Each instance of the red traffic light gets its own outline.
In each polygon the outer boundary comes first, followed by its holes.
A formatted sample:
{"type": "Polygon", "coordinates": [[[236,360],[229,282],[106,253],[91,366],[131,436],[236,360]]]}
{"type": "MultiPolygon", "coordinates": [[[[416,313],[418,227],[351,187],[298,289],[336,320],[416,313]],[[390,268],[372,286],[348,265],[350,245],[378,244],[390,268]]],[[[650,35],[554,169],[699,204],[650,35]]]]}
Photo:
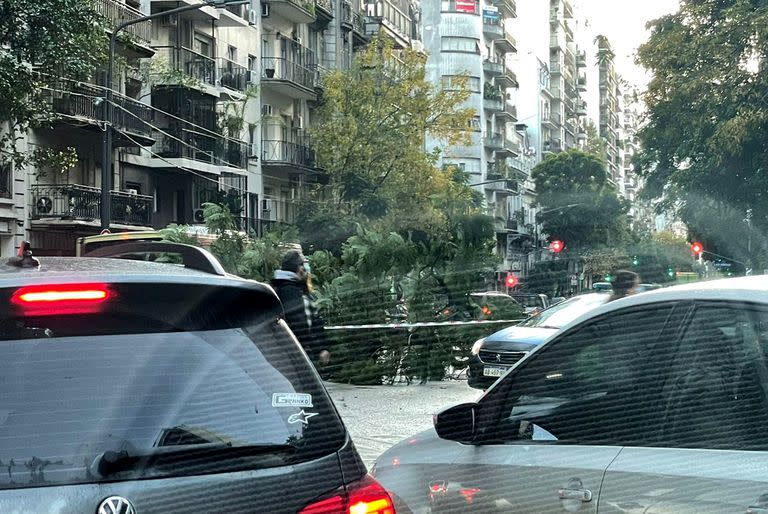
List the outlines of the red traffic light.
{"type": "Polygon", "coordinates": [[[552,242],[551,241],[549,249],[554,253],[560,253],[564,248],[564,244],[563,242],[559,240],[556,240],[552,242]]]}
{"type": "Polygon", "coordinates": [[[518,283],[518,279],[516,275],[511,273],[506,276],[505,283],[506,287],[510,288],[514,288],[518,283]]]}
{"type": "Polygon", "coordinates": [[[699,242],[695,242],[691,244],[691,250],[696,256],[700,256],[703,253],[704,249],[703,245],[699,242]]]}

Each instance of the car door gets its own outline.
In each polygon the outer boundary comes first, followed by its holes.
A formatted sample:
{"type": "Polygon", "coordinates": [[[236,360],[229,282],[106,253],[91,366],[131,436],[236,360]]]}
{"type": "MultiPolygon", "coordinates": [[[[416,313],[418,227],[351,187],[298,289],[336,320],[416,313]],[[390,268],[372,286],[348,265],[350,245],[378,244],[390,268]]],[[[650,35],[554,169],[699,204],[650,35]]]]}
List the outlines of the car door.
{"type": "Polygon", "coordinates": [[[625,447],[609,468],[601,491],[599,513],[687,514],[744,513],[768,513],[768,395],[768,311],[763,307],[734,302],[700,302],[686,323],[684,331],[665,371],[658,415],[649,426],[649,438],[643,447],[625,447]]]}
{"type": "Polygon", "coordinates": [[[434,471],[430,477],[434,512],[577,512],[596,513],[602,479],[607,468],[620,452],[621,447],[642,422],[636,415],[645,405],[643,391],[650,378],[642,373],[646,363],[664,358],[659,348],[676,305],[668,303],[618,311],[573,328],[532,355],[504,378],[480,401],[477,412],[477,443],[465,447],[451,466],[434,471]]]}

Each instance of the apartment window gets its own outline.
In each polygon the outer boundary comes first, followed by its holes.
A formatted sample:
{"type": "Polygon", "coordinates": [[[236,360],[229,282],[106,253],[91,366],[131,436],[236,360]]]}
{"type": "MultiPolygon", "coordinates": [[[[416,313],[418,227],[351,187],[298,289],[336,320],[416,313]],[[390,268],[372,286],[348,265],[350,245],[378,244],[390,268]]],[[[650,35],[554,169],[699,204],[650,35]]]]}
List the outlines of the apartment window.
{"type": "Polygon", "coordinates": [[[479,2],[472,0],[442,0],[441,7],[441,12],[456,12],[466,14],[480,14],[479,2]]]}
{"type": "Polygon", "coordinates": [[[478,93],[481,91],[481,79],[478,77],[468,77],[456,75],[445,75],[441,77],[441,83],[444,90],[455,90],[459,88],[459,84],[464,80],[466,80],[466,84],[470,91],[478,93]]]}
{"type": "Polygon", "coordinates": [[[227,51],[227,59],[232,62],[236,62],[237,60],[237,48],[233,46],[229,45],[227,51]]]}
{"type": "Polygon", "coordinates": [[[473,38],[449,36],[441,37],[441,50],[448,52],[459,52],[480,54],[480,43],[478,39],[473,38]]]}
{"type": "Polygon", "coordinates": [[[473,118],[469,120],[469,127],[475,132],[481,132],[481,123],[480,116],[474,116],[473,118]]]}
{"type": "Polygon", "coordinates": [[[212,57],[212,38],[203,34],[195,33],[193,42],[194,46],[193,50],[199,54],[208,57],[212,57]]]}
{"type": "Polygon", "coordinates": [[[0,198],[12,198],[12,182],[13,178],[12,167],[10,162],[6,162],[4,163],[0,163],[0,198]]]}
{"type": "Polygon", "coordinates": [[[480,159],[471,158],[461,159],[462,160],[454,159],[445,159],[443,162],[443,166],[446,167],[450,166],[455,167],[465,172],[470,173],[481,173],[481,163],[480,159]]]}

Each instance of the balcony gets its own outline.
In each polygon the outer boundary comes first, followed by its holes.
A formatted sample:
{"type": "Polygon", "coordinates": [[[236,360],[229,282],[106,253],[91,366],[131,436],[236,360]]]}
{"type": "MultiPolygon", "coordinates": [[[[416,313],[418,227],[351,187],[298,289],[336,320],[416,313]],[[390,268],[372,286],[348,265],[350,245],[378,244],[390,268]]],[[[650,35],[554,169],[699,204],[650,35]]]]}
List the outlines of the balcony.
{"type": "Polygon", "coordinates": [[[170,159],[182,159],[211,165],[212,170],[220,171],[222,167],[228,167],[246,171],[248,162],[248,146],[245,142],[241,142],[223,139],[223,136],[214,136],[201,131],[181,129],[177,127],[171,127],[164,130],[168,135],[160,134],[157,142],[153,148],[153,152],[164,159],[166,164],[183,164],[181,163],[166,163],[170,159]]]}
{"type": "Polygon", "coordinates": [[[375,2],[368,0],[365,5],[366,24],[365,29],[366,36],[372,37],[380,34],[384,34],[393,41],[395,48],[410,48],[410,35],[408,31],[411,26],[413,20],[409,17],[407,7],[407,2],[388,0],[381,0],[375,2]]]}
{"type": "Polygon", "coordinates": [[[505,29],[503,29],[502,36],[494,40],[495,47],[504,52],[509,53],[513,53],[517,52],[517,43],[514,37],[505,29]]]}
{"type": "Polygon", "coordinates": [[[286,96],[294,98],[314,99],[316,94],[314,89],[317,83],[317,71],[313,67],[311,68],[288,59],[280,57],[262,57],[262,86],[268,88],[286,96]]]}
{"type": "Polygon", "coordinates": [[[542,114],[541,124],[550,129],[555,130],[559,128],[561,123],[561,118],[560,113],[552,112],[546,112],[542,114]]]}
{"type": "Polygon", "coordinates": [[[505,68],[504,64],[491,60],[487,59],[483,61],[483,69],[485,73],[491,76],[497,76],[502,74],[505,68]]]}
{"type": "Polygon", "coordinates": [[[172,71],[182,73],[181,77],[168,74],[161,80],[167,85],[176,85],[186,87],[198,87],[202,85],[215,86],[216,82],[216,62],[213,58],[184,47],[158,46],[156,50],[155,59],[166,62],[172,71]]]}
{"type": "Polygon", "coordinates": [[[586,116],[587,114],[587,105],[585,101],[581,100],[580,100],[576,102],[576,107],[575,111],[577,116],[586,116]]]}
{"type": "Polygon", "coordinates": [[[250,71],[244,66],[226,59],[219,59],[219,83],[221,87],[234,91],[245,92],[249,83],[250,71]]]}
{"type": "Polygon", "coordinates": [[[322,17],[328,20],[333,19],[334,14],[332,0],[315,0],[315,13],[318,17],[318,18],[322,17]]]}
{"type": "Polygon", "coordinates": [[[585,75],[581,75],[577,80],[577,87],[578,91],[583,92],[587,91],[587,79],[585,75]]]}
{"type": "Polygon", "coordinates": [[[517,110],[516,106],[507,101],[503,101],[500,109],[496,113],[497,118],[502,119],[505,121],[517,121],[517,110]]]}
{"type": "MultiPolygon", "coordinates": [[[[100,188],[75,184],[33,184],[29,186],[30,210],[30,218],[33,222],[49,224],[73,224],[98,226],[100,222],[101,192],[100,188]]],[[[118,191],[111,191],[111,211],[110,222],[114,224],[142,227],[151,226],[152,196],[140,195],[118,191]]]]}
{"type": "Polygon", "coordinates": [[[498,8],[500,12],[504,15],[508,17],[513,18],[517,17],[516,8],[516,0],[491,0],[491,4],[498,8]]]}
{"type": "Polygon", "coordinates": [[[502,71],[495,79],[495,84],[503,88],[515,88],[519,87],[519,85],[516,74],[512,70],[506,66],[503,66],[502,71]]]}
{"type": "Polygon", "coordinates": [[[275,16],[279,17],[296,24],[302,24],[314,22],[316,18],[315,9],[315,4],[314,0],[270,0],[269,4],[270,8],[270,17],[275,16]]]}
{"type": "Polygon", "coordinates": [[[502,149],[504,145],[504,136],[500,133],[490,133],[484,137],[484,146],[488,149],[494,151],[502,149]]]}
{"type": "Polygon", "coordinates": [[[513,139],[503,136],[501,144],[501,148],[496,150],[496,155],[501,158],[514,157],[520,155],[521,151],[521,145],[519,140],[513,139]]]}
{"type": "Polygon", "coordinates": [[[491,39],[499,39],[504,37],[505,30],[504,26],[503,21],[497,18],[495,19],[484,17],[483,20],[483,34],[491,39]]]}
{"type": "MultiPolygon", "coordinates": [[[[62,80],[52,83],[49,99],[52,110],[57,113],[64,116],[63,121],[79,124],[86,123],[90,129],[99,131],[104,117],[102,105],[97,105],[94,101],[94,97],[101,97],[105,94],[102,89],[75,82],[62,80]]],[[[113,101],[111,120],[115,129],[114,142],[115,146],[147,146],[153,143],[151,124],[153,120],[153,111],[151,107],[132,99],[122,96],[114,96],[113,101]]]]}
{"type": "Polygon", "coordinates": [[[551,154],[553,153],[562,151],[562,142],[558,139],[550,139],[544,141],[542,146],[543,148],[543,153],[547,154],[551,154]]]}
{"type": "MultiPolygon", "coordinates": [[[[95,9],[105,20],[110,31],[123,22],[132,21],[144,16],[141,12],[123,3],[113,0],[96,0],[94,5],[95,9]]],[[[153,51],[150,43],[152,38],[151,21],[146,21],[128,25],[122,32],[129,35],[131,46],[143,56],[147,57],[153,55],[153,51]]]]}
{"type": "Polygon", "coordinates": [[[493,112],[497,112],[503,110],[504,101],[500,96],[496,97],[484,96],[483,105],[484,109],[493,112]]]}
{"type": "Polygon", "coordinates": [[[303,137],[295,141],[276,139],[262,139],[262,166],[269,167],[283,168],[295,171],[296,167],[301,168],[311,169],[315,168],[315,155],[313,150],[303,142],[303,137]]]}
{"type": "Polygon", "coordinates": [[[581,51],[576,54],[576,66],[580,68],[584,68],[587,67],[587,58],[586,53],[585,51],[581,51]]]}

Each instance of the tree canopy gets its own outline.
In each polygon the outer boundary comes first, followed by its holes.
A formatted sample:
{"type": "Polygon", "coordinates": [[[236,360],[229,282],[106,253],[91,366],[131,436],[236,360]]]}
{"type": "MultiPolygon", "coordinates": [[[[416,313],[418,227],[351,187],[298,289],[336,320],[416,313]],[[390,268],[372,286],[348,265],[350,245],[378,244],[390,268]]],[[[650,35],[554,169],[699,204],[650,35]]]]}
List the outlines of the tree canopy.
{"type": "Polygon", "coordinates": [[[645,196],[659,200],[661,208],[677,212],[695,236],[700,237],[707,247],[740,260],[765,259],[765,236],[768,225],[768,152],[764,144],[768,136],[768,75],[766,71],[768,51],[768,13],[763,0],[681,0],[679,11],[651,22],[651,38],[639,49],[639,62],[654,74],[644,98],[648,108],[647,123],[639,132],[642,150],[637,159],[638,171],[646,177],[645,196]],[[711,222],[727,220],[737,230],[714,230],[711,222]],[[749,253],[744,235],[750,224],[754,242],[749,253]]]}
{"type": "Polygon", "coordinates": [[[95,9],[93,1],[73,0],[0,0],[0,113],[0,163],[12,160],[21,165],[28,156],[16,150],[15,143],[20,134],[32,126],[45,123],[51,113],[45,96],[51,92],[46,87],[62,87],[58,77],[77,80],[91,78],[98,65],[102,61],[106,49],[105,26],[103,18],[95,9]]]}
{"type": "Polygon", "coordinates": [[[553,239],[563,240],[570,248],[585,249],[589,247],[621,243],[625,239],[628,229],[626,201],[619,198],[615,188],[608,180],[605,163],[600,157],[578,150],[570,150],[549,157],[535,167],[532,174],[536,187],[538,203],[542,210],[539,219],[545,232],[553,239]]]}

